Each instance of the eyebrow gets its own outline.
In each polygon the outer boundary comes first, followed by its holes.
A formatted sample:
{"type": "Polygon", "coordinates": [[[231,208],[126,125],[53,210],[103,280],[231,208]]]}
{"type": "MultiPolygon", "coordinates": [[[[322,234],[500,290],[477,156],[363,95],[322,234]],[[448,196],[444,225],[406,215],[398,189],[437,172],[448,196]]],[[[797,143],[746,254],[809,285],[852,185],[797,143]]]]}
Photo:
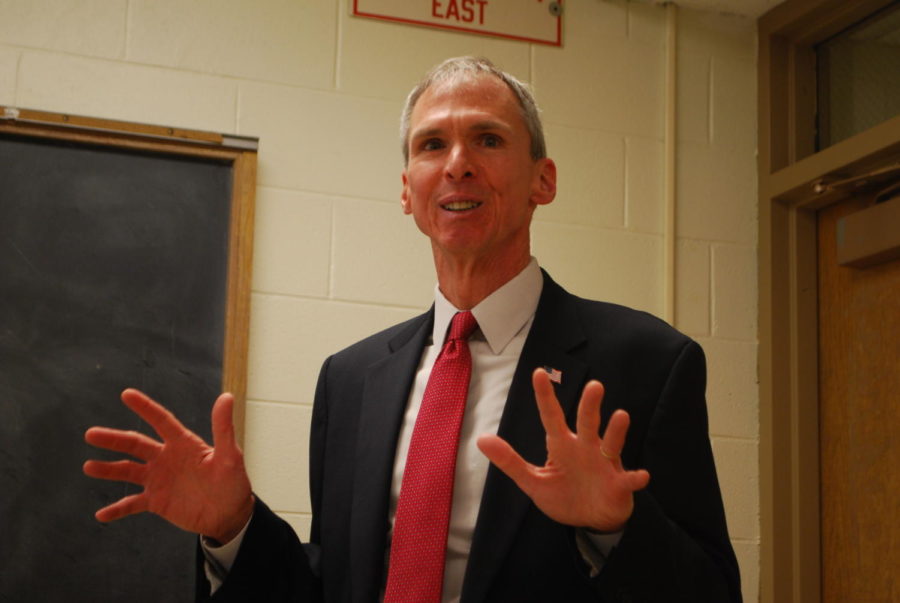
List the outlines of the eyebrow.
{"type": "MultiPolygon", "coordinates": [[[[486,119],[472,124],[468,129],[480,132],[498,130],[509,132],[513,129],[504,122],[496,120],[486,119]]],[[[445,129],[438,126],[419,130],[413,132],[410,138],[412,140],[431,137],[442,134],[445,129]]]]}

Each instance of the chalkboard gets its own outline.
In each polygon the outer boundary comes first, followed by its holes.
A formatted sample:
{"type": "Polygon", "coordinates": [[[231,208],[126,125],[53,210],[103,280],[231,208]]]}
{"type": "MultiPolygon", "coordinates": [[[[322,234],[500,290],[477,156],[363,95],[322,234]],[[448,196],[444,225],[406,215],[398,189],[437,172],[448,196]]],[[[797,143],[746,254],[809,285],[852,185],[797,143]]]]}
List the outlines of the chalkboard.
{"type": "Polygon", "coordinates": [[[122,136],[42,127],[36,137],[20,122],[0,130],[0,602],[176,602],[193,600],[196,538],[149,514],[104,525],[92,518],[95,510],[138,488],[84,477],[80,467],[87,458],[115,458],[84,444],[83,433],[92,424],[152,432],[120,404],[118,394],[126,387],[137,387],[166,404],[191,428],[209,439],[209,412],[217,393],[235,383],[234,376],[226,378],[226,357],[247,353],[233,350],[235,312],[247,310],[235,300],[234,280],[248,282],[248,274],[235,274],[235,266],[249,267],[248,257],[235,259],[235,215],[246,233],[247,207],[235,212],[236,199],[246,206],[248,182],[235,178],[235,154],[202,152],[217,145],[192,141],[169,143],[151,137],[145,145],[133,131],[122,136]]]}

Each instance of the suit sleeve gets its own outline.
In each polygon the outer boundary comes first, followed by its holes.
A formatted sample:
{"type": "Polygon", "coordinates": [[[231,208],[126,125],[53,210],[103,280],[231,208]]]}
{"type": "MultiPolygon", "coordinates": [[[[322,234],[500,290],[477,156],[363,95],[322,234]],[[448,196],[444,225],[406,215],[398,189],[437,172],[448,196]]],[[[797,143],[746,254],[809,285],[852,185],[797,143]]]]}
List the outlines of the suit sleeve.
{"type": "MultiPolygon", "coordinates": [[[[248,601],[263,603],[319,603],[323,598],[319,567],[318,527],[314,519],[310,543],[302,544],[289,524],[280,518],[257,497],[252,518],[233,566],[219,589],[210,598],[209,585],[203,571],[203,553],[198,551],[196,600],[212,603],[244,603],[248,601]]],[[[310,459],[311,492],[314,518],[319,503],[322,477],[319,463],[327,425],[327,413],[325,401],[324,378],[329,361],[326,361],[320,374],[316,393],[311,430],[310,459]]]]}
{"type": "MultiPolygon", "coordinates": [[[[288,603],[315,602],[321,599],[318,582],[312,571],[311,552],[299,540],[291,527],[274,513],[261,501],[257,499],[252,519],[234,564],[222,586],[209,598],[209,585],[202,577],[202,568],[198,574],[197,600],[213,603],[234,603],[252,601],[263,603],[288,603]]],[[[202,566],[203,555],[198,553],[198,564],[202,566]]]]}
{"type": "Polygon", "coordinates": [[[699,345],[690,340],[681,350],[671,368],[649,422],[640,453],[640,465],[651,473],[651,481],[648,488],[635,494],[635,508],[619,544],[609,557],[595,582],[603,600],[704,602],[719,603],[741,601],[740,583],[736,559],[728,538],[725,516],[708,434],[708,423],[705,399],[706,373],[704,355],[699,345]]]}

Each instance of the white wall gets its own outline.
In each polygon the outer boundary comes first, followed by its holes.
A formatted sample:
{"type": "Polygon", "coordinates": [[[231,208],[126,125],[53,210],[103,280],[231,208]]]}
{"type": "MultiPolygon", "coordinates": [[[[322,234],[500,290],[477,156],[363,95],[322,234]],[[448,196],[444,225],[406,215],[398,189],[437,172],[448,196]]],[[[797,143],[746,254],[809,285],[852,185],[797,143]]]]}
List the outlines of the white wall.
{"type": "MultiPolygon", "coordinates": [[[[303,535],[309,530],[305,439],[317,371],[326,355],[374,331],[418,313],[430,303],[434,281],[429,246],[399,206],[401,160],[396,130],[403,97],[427,69],[448,56],[480,53],[534,85],[545,122],[550,153],[559,166],[559,196],[552,205],[539,209],[533,230],[534,252],[559,282],[577,294],[622,303],[660,314],[664,307],[663,220],[663,155],[666,16],[663,7],[613,0],[568,0],[562,48],[352,18],[348,0],[0,0],[0,104],[36,109],[258,136],[260,144],[245,455],[256,490],[303,535]]],[[[710,426],[733,539],[742,569],[746,601],[757,601],[759,541],[758,510],[756,328],[755,24],[751,21],[681,10],[678,15],[677,326],[700,341],[708,353],[710,426]]]]}

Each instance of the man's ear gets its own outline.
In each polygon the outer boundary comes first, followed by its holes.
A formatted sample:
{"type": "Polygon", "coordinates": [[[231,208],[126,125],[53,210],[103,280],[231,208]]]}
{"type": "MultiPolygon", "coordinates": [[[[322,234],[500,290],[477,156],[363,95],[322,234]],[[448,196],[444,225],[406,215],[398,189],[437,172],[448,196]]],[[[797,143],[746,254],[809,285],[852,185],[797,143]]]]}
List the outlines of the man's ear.
{"type": "Polygon", "coordinates": [[[409,189],[409,184],[406,170],[403,170],[402,175],[402,180],[401,203],[403,213],[408,215],[412,213],[411,203],[409,189]]]}
{"type": "Polygon", "coordinates": [[[548,158],[544,158],[537,161],[535,165],[535,170],[530,199],[535,206],[548,204],[553,201],[556,195],[556,189],[557,171],[554,161],[548,158]]]}

